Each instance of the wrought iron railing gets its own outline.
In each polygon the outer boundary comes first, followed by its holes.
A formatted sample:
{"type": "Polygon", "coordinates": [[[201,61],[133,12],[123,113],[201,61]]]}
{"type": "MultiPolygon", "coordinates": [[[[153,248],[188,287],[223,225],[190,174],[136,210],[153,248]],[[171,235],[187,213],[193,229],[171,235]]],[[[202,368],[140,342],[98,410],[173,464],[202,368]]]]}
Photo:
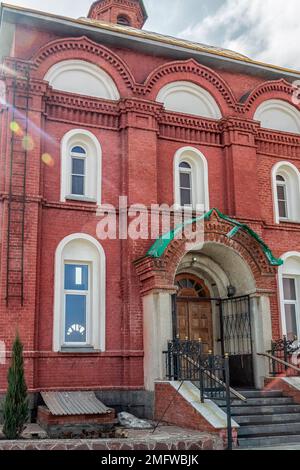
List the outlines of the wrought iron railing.
{"type": "Polygon", "coordinates": [[[231,400],[232,396],[241,399],[245,398],[230,388],[229,361],[228,355],[222,356],[216,356],[211,353],[203,353],[203,345],[201,341],[193,341],[176,339],[168,342],[168,350],[164,352],[166,360],[166,373],[168,380],[186,381],[190,381],[196,385],[200,392],[200,397],[202,404],[206,399],[221,400],[226,403],[227,419],[227,429],[228,449],[232,448],[231,400]]]}
{"type": "Polygon", "coordinates": [[[270,375],[275,377],[280,375],[287,374],[287,373],[296,375],[298,374],[296,370],[293,366],[300,367],[300,360],[298,360],[298,355],[300,358],[300,346],[299,342],[296,337],[292,340],[287,339],[285,335],[283,338],[278,340],[273,340],[271,343],[271,348],[268,352],[267,350],[269,362],[269,369],[270,375]]]}

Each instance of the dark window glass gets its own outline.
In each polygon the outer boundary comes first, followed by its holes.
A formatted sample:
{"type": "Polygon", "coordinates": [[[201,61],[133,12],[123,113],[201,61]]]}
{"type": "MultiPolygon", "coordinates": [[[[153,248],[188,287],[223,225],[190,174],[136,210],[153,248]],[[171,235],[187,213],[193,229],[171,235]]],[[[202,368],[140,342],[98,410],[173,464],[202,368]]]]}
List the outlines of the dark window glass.
{"type": "Polygon", "coordinates": [[[185,162],[181,162],[179,166],[180,168],[191,169],[191,167],[189,163],[185,162]]]}
{"type": "Polygon", "coordinates": [[[84,195],[84,177],[82,176],[74,176],[73,174],[72,179],[72,194],[75,195],[84,195]]]}
{"type": "Polygon", "coordinates": [[[84,159],[76,158],[72,158],[72,174],[79,175],[84,175],[85,169],[85,163],[84,159]]]}
{"type": "Polygon", "coordinates": [[[181,188],[185,188],[190,189],[191,187],[191,175],[189,173],[185,173],[181,172],[180,175],[180,186],[181,188]]]}
{"type": "Polygon", "coordinates": [[[82,154],[86,154],[85,150],[81,147],[80,146],[76,146],[72,148],[71,152],[74,153],[82,154]]]}
{"type": "Polygon", "coordinates": [[[277,175],[276,180],[280,182],[285,182],[284,176],[283,178],[281,175],[277,175]]]}
{"type": "Polygon", "coordinates": [[[180,190],[181,204],[182,206],[187,205],[191,205],[191,193],[190,189],[182,189],[180,190]]]}
{"type": "Polygon", "coordinates": [[[285,313],[286,327],[287,337],[289,340],[293,340],[297,334],[297,327],[296,312],[296,308],[295,304],[286,304],[285,307],[285,313]]]}
{"type": "Polygon", "coordinates": [[[126,16],[120,15],[119,15],[117,19],[117,23],[121,25],[130,26],[130,21],[126,16]]]}
{"type": "Polygon", "coordinates": [[[283,278],[284,299],[285,300],[296,300],[296,290],[295,279],[291,278],[283,278]]]}

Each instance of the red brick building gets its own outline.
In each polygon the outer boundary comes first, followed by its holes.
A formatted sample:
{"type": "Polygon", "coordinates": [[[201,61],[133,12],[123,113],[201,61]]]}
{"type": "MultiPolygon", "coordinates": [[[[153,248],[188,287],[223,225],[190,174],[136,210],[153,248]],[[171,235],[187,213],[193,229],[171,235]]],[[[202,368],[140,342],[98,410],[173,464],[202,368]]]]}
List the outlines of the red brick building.
{"type": "MultiPolygon", "coordinates": [[[[217,354],[227,351],[233,358],[235,380],[243,376],[243,384],[261,386],[268,373],[266,361],[255,354],[270,349],[271,338],[299,335],[300,330],[300,109],[293,82],[300,78],[298,72],[254,61],[238,53],[144,31],[147,13],[141,0],[99,0],[92,5],[87,18],[73,19],[7,5],[1,6],[1,33],[0,182],[1,205],[0,336],[9,351],[17,329],[24,344],[28,388],[33,392],[44,390],[94,390],[109,403],[129,406],[141,415],[150,413],[154,381],[165,376],[163,351],[173,335],[194,340],[201,337],[206,347],[217,354]],[[204,243],[187,252],[185,239],[130,239],[100,240],[97,231],[99,211],[104,204],[119,207],[119,196],[127,196],[127,207],[136,204],[144,205],[150,212],[151,204],[188,205],[193,210],[199,203],[205,209],[204,243]],[[243,316],[243,332],[221,333],[219,309],[221,303],[225,320],[236,312],[243,316]],[[240,334],[242,346],[232,344],[240,334]]],[[[6,365],[0,367],[0,390],[4,393],[6,385],[6,365]]]]}

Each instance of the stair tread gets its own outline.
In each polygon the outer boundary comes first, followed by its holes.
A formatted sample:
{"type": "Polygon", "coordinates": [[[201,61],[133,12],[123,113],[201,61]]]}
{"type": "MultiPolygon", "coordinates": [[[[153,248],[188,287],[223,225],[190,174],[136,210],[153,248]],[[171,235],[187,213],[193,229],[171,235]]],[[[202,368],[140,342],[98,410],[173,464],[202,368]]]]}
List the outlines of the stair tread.
{"type": "Polygon", "coordinates": [[[256,447],[267,447],[271,445],[278,445],[287,443],[289,444],[296,443],[300,443],[300,434],[288,435],[284,435],[280,434],[282,435],[267,437],[254,437],[256,436],[239,438],[239,447],[245,448],[256,447]]]}

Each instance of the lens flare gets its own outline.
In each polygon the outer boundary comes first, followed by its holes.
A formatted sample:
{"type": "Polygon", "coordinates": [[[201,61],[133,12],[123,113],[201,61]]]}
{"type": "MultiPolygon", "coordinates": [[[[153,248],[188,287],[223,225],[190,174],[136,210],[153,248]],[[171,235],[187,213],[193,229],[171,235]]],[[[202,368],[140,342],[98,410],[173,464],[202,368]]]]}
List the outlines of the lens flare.
{"type": "Polygon", "coordinates": [[[10,130],[15,133],[19,132],[20,131],[20,127],[18,123],[16,121],[12,121],[10,124],[10,130]]]}
{"type": "Polygon", "coordinates": [[[34,142],[31,136],[29,135],[25,135],[22,141],[22,145],[25,151],[30,151],[34,149],[34,142]]]}
{"type": "Polygon", "coordinates": [[[48,166],[51,167],[55,166],[54,165],[54,160],[50,154],[46,153],[44,153],[41,158],[43,163],[48,166]]]}
{"type": "Polygon", "coordinates": [[[10,124],[10,130],[14,133],[19,137],[23,137],[24,133],[22,129],[18,123],[17,121],[12,121],[10,124]]]}

